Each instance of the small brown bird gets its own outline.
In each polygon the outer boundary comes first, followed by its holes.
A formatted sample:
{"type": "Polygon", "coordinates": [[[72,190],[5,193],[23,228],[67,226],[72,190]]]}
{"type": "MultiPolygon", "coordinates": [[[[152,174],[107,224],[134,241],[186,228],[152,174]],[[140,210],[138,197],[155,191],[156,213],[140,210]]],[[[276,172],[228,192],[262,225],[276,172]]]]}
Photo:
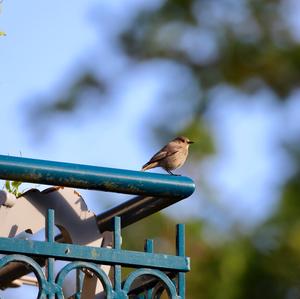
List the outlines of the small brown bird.
{"type": "Polygon", "coordinates": [[[142,167],[142,171],[143,171],[157,167],[161,167],[167,171],[170,175],[176,175],[172,171],[182,166],[186,160],[188,153],[189,145],[195,142],[189,140],[188,138],[183,136],[179,136],[171,141],[166,145],[158,152],[142,167]]]}

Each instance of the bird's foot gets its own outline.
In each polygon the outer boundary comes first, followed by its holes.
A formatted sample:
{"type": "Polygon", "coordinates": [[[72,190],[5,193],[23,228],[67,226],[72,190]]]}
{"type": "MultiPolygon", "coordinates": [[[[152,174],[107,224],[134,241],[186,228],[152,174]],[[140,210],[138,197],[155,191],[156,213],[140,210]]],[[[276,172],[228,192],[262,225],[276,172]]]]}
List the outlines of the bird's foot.
{"type": "Polygon", "coordinates": [[[169,170],[167,170],[168,173],[173,176],[182,176],[180,174],[176,174],[169,170]]]}

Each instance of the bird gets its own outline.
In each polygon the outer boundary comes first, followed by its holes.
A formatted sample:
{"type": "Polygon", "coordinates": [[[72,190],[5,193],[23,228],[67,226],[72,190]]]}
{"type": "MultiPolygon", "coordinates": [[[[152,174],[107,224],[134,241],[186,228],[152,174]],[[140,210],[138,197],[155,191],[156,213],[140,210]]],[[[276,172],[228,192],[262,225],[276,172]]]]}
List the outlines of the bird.
{"type": "Polygon", "coordinates": [[[167,144],[150,159],[147,163],[143,165],[141,171],[145,171],[157,167],[161,167],[165,170],[171,175],[177,175],[171,171],[180,167],[184,164],[186,160],[188,155],[188,151],[190,144],[195,143],[188,138],[183,136],[179,136],[172,140],[167,144]]]}

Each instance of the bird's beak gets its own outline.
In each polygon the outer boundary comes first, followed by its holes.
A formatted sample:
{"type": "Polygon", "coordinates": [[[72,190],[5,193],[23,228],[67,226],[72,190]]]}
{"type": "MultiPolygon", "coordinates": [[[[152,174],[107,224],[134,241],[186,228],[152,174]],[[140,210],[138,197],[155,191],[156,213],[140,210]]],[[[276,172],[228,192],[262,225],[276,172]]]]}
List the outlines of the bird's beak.
{"type": "Polygon", "coordinates": [[[188,141],[188,144],[193,144],[195,142],[191,141],[188,141]]]}

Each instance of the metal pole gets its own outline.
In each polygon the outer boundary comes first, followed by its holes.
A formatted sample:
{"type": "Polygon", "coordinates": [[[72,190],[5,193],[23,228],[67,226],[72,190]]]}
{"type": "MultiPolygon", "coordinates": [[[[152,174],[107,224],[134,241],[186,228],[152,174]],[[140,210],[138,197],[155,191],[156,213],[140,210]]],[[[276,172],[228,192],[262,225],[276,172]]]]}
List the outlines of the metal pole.
{"type": "Polygon", "coordinates": [[[121,224],[122,228],[123,228],[149,216],[177,202],[181,200],[177,198],[161,198],[149,196],[137,196],[110,209],[98,215],[97,216],[97,223],[101,232],[107,231],[105,230],[112,231],[113,229],[113,217],[117,216],[121,218],[121,224]]]}
{"type": "Polygon", "coordinates": [[[88,189],[115,192],[119,193],[172,198],[185,198],[189,196],[194,192],[195,184],[190,178],[182,176],[174,176],[162,174],[121,169],[109,168],[85,165],[33,159],[18,157],[0,155],[0,179],[12,180],[42,184],[88,189]]]}

